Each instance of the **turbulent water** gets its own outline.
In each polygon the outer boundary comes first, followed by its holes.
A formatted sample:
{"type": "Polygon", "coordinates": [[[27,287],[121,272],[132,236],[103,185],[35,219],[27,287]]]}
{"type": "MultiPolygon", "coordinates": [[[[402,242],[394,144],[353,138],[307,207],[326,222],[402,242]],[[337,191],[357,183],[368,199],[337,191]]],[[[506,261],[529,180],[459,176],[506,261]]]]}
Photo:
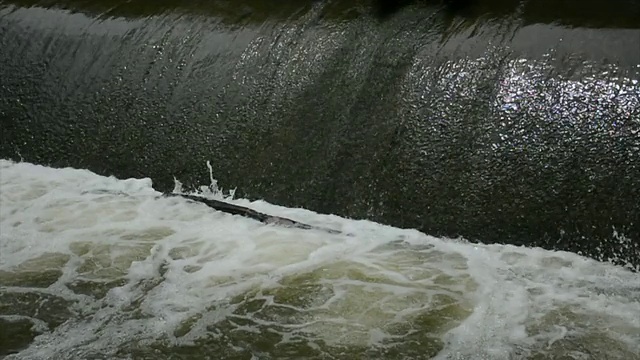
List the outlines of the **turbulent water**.
{"type": "Polygon", "coordinates": [[[374,0],[289,1],[273,3],[250,0],[183,1],[109,0],[4,0],[0,4],[0,158],[64,167],[69,166],[123,178],[150,177],[158,190],[171,190],[174,175],[191,188],[208,180],[202,164],[211,159],[216,176],[225,187],[237,187],[240,197],[424,231],[431,235],[570,251],[599,259],[640,266],[640,66],[640,2],[635,0],[583,1],[579,7],[565,1],[488,0],[452,1],[407,1],[385,8],[390,2],[374,0]]]}
{"type": "MultiPolygon", "coordinates": [[[[339,234],[266,225],[246,218],[224,214],[185,199],[161,197],[148,178],[123,180],[70,168],[59,169],[0,160],[0,350],[11,359],[287,359],[429,359],[640,359],[640,277],[627,269],[594,261],[572,253],[506,245],[484,245],[428,236],[419,232],[274,205],[261,201],[226,200],[276,215],[343,232],[339,234]]],[[[221,192],[210,186],[202,195],[221,198],[221,192]]]]}
{"type": "Polygon", "coordinates": [[[12,359],[532,359],[640,359],[640,23],[640,0],[378,0],[89,0],[0,0],[0,241],[0,358],[12,359]],[[183,191],[200,193],[318,227],[314,231],[269,225],[219,212],[184,198],[161,196],[176,187],[176,179],[184,183],[183,191]],[[226,188],[237,187],[233,196],[218,191],[215,178],[226,188]]]}

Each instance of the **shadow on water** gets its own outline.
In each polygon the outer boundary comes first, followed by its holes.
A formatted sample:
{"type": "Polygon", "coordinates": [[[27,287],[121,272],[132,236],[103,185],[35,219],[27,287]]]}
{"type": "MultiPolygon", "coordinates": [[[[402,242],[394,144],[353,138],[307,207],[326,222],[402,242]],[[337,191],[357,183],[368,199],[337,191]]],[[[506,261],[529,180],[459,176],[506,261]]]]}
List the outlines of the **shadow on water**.
{"type": "Polygon", "coordinates": [[[520,17],[523,24],[533,24],[537,23],[566,25],[572,27],[611,28],[638,28],[640,21],[640,7],[637,0],[613,0],[606,2],[599,0],[589,0],[581,1],[578,7],[574,0],[380,0],[288,0],[278,1],[276,6],[272,1],[246,0],[237,1],[225,0],[158,0],[101,0],[97,1],[83,0],[5,0],[4,3],[22,7],[34,7],[64,9],[93,16],[106,16],[142,17],[175,12],[220,17],[232,23],[244,19],[257,23],[267,20],[285,20],[296,14],[301,14],[316,5],[323,6],[326,17],[336,19],[352,19],[355,14],[370,14],[385,20],[407,7],[439,7],[449,15],[471,19],[486,18],[501,18],[515,15],[520,17]]]}
{"type": "Polygon", "coordinates": [[[640,112],[640,2],[631,0],[599,1],[519,1],[508,0],[426,1],[263,1],[33,1],[0,1],[0,157],[58,166],[71,166],[124,177],[151,177],[159,190],[171,189],[174,176],[192,186],[208,182],[205,160],[212,160],[215,175],[224,186],[237,186],[239,196],[264,199],[278,204],[419,229],[430,234],[575,251],[601,259],[638,264],[640,230],[640,112]]]}

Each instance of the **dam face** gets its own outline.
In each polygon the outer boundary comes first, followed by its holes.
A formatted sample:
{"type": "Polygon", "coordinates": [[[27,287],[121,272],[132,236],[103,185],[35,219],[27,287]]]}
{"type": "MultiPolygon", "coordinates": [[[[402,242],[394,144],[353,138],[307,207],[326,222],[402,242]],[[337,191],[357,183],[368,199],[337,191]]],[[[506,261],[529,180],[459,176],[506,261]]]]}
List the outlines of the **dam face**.
{"type": "Polygon", "coordinates": [[[390,4],[363,0],[282,2],[237,1],[133,2],[102,0],[88,2],[62,1],[0,1],[0,158],[52,166],[88,169],[103,175],[152,178],[156,190],[171,191],[175,178],[191,188],[208,183],[207,160],[221,186],[237,189],[236,196],[424,231],[430,235],[566,250],[623,264],[639,264],[640,252],[640,2],[631,0],[571,2],[567,1],[407,1],[390,4]]]}

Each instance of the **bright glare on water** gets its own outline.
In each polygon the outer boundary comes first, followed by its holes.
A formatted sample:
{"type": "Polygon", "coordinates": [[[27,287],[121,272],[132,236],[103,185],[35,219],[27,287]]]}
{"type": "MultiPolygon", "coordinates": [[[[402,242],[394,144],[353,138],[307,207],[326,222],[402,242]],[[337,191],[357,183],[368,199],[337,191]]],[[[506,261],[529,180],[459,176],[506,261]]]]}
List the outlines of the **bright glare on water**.
{"type": "Polygon", "coordinates": [[[568,253],[504,245],[478,245],[459,240],[442,239],[366,221],[353,220],[240,199],[228,200],[267,213],[343,232],[339,234],[266,225],[246,218],[225,214],[181,198],[163,197],[152,188],[151,179],[117,179],[75,169],[59,169],[0,160],[0,324],[5,346],[14,339],[36,337],[17,348],[7,359],[156,359],[160,358],[263,359],[305,358],[320,359],[640,359],[640,276],[629,270],[568,253]]]}

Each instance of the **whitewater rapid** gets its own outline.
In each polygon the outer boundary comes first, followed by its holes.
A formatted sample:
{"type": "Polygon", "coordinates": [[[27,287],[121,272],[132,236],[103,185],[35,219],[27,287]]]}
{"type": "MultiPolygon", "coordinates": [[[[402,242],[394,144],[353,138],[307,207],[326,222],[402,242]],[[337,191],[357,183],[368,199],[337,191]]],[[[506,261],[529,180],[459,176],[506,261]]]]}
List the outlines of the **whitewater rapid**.
{"type": "MultiPolygon", "coordinates": [[[[29,324],[20,334],[35,337],[12,351],[7,359],[164,358],[274,358],[551,359],[640,359],[640,277],[629,269],[589,259],[572,253],[506,245],[472,244],[460,239],[435,238],[413,230],[395,228],[367,221],[360,221],[227,196],[225,200],[257,210],[320,227],[340,230],[340,234],[263,224],[253,220],[219,212],[181,198],[165,197],[153,189],[151,179],[121,179],[101,176],[84,169],[62,169],[0,159],[0,325],[29,324]]],[[[220,191],[205,191],[204,196],[223,197],[220,191]]]]}

